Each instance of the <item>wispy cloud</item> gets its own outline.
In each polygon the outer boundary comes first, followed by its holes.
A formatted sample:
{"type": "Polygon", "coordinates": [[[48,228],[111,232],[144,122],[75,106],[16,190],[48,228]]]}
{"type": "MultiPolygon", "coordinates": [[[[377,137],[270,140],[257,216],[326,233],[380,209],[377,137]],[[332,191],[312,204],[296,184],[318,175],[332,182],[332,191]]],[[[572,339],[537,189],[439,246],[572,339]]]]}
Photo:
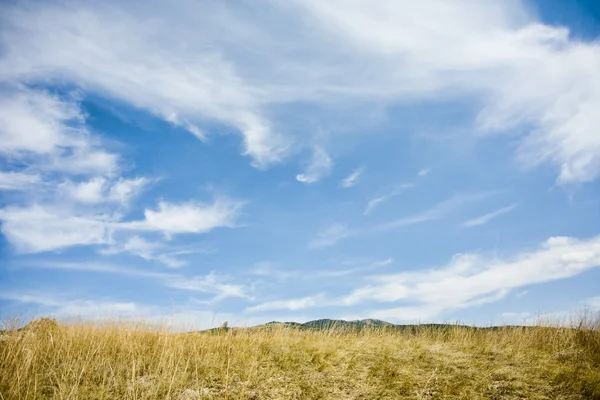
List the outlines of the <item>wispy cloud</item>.
{"type": "Polygon", "coordinates": [[[138,221],[124,222],[118,228],[145,231],[157,231],[169,235],[183,233],[199,233],[206,232],[218,227],[233,227],[243,203],[223,197],[216,199],[213,203],[189,202],[175,204],[163,201],[159,202],[157,210],[149,209],[144,210],[144,220],[138,221]]]}
{"type": "Polygon", "coordinates": [[[583,308],[587,310],[597,312],[595,311],[600,311],[600,296],[596,296],[594,297],[590,297],[585,299],[581,301],[581,306],[582,304],[583,308]]]}
{"type": "Polygon", "coordinates": [[[389,196],[380,196],[382,197],[377,197],[369,200],[366,206],[364,211],[364,215],[369,215],[379,204],[384,202],[385,201],[391,197],[389,196]]]}
{"type": "Polygon", "coordinates": [[[317,233],[316,237],[309,244],[310,247],[318,248],[330,246],[346,238],[376,234],[382,233],[400,228],[443,218],[467,204],[482,201],[492,196],[495,192],[482,192],[474,194],[457,194],[442,202],[437,204],[430,208],[411,215],[375,225],[368,226],[360,228],[350,228],[345,225],[337,223],[333,224],[321,231],[317,233]]]}
{"type": "MultiPolygon", "coordinates": [[[[271,301],[253,307],[247,310],[253,312],[267,310],[282,309],[295,310],[314,307],[337,306],[350,306],[359,304],[408,302],[413,304],[386,309],[370,309],[362,316],[397,321],[428,319],[447,311],[470,307],[500,300],[513,289],[535,284],[568,278],[600,265],[600,236],[587,239],[579,239],[564,237],[553,237],[542,243],[537,250],[519,253],[504,259],[490,258],[477,254],[461,254],[454,257],[450,263],[439,268],[387,275],[376,275],[369,278],[370,284],[355,289],[347,295],[337,297],[325,296],[321,294],[298,299],[271,301]]],[[[589,303],[595,305],[595,299],[589,303]]]]}
{"type": "Polygon", "coordinates": [[[68,208],[52,208],[36,205],[28,207],[6,207],[0,210],[0,219],[2,223],[1,231],[11,244],[15,246],[18,251],[25,253],[33,253],[54,250],[77,245],[101,245],[110,243],[110,233],[108,227],[111,222],[107,216],[81,215],[68,208]]]}
{"type": "Polygon", "coordinates": [[[220,276],[214,270],[205,275],[188,276],[177,273],[149,272],[141,269],[133,269],[121,266],[106,263],[80,262],[52,262],[40,260],[32,262],[17,264],[15,265],[24,268],[41,268],[70,270],[86,272],[95,272],[127,276],[146,279],[153,279],[158,280],[168,287],[188,291],[211,294],[215,296],[207,301],[213,303],[229,297],[249,298],[248,290],[244,285],[231,282],[231,278],[226,276],[220,276]]]}
{"type": "Polygon", "coordinates": [[[20,251],[26,253],[34,253],[81,245],[112,245],[114,232],[148,231],[162,233],[168,237],[183,233],[203,233],[219,227],[233,227],[242,203],[221,197],[210,203],[193,202],[177,203],[160,202],[156,210],[146,208],[143,220],[133,221],[121,221],[122,216],[94,212],[87,209],[79,209],[68,206],[47,205],[34,205],[27,207],[6,207],[0,210],[0,219],[3,223],[1,230],[8,240],[20,251]]]}
{"type": "Polygon", "coordinates": [[[198,247],[178,249],[161,242],[155,242],[149,241],[137,235],[133,236],[113,244],[106,249],[101,250],[100,254],[109,255],[126,252],[132,254],[149,261],[157,261],[171,268],[177,268],[188,264],[180,257],[185,255],[211,252],[211,249],[198,247]]]}
{"type": "Polygon", "coordinates": [[[417,175],[420,177],[423,177],[429,174],[432,170],[431,168],[425,168],[420,170],[419,171],[417,175]]]}
{"type": "Polygon", "coordinates": [[[10,171],[12,172],[4,172],[0,171],[0,190],[24,190],[35,186],[41,182],[41,177],[37,174],[33,174],[10,171]]]}
{"type": "Polygon", "coordinates": [[[209,203],[194,201],[174,203],[166,201],[159,202],[157,209],[146,208],[143,220],[126,220],[131,204],[154,179],[141,176],[130,178],[122,176],[119,154],[108,152],[99,137],[92,134],[86,124],[87,114],[82,110],[79,95],[57,95],[45,90],[16,85],[4,85],[0,89],[0,154],[6,157],[9,171],[0,171],[0,190],[14,190],[13,202],[0,209],[1,232],[20,253],[31,253],[53,251],[75,246],[93,246],[110,247],[104,252],[127,251],[146,259],[154,259],[170,266],[179,266],[184,264],[176,255],[158,251],[159,243],[152,244],[138,235],[147,232],[161,232],[167,237],[181,233],[204,233],[218,227],[233,227],[242,203],[222,196],[209,203]]]}
{"type": "Polygon", "coordinates": [[[16,263],[15,266],[23,268],[42,268],[62,270],[67,270],[87,272],[96,272],[120,275],[142,278],[155,279],[166,279],[175,276],[175,274],[159,272],[152,272],[142,269],[133,269],[109,263],[89,262],[83,262],[71,261],[67,262],[61,261],[49,261],[41,259],[38,259],[27,262],[16,263]]]}
{"type": "MultiPolygon", "coordinates": [[[[192,299],[185,303],[179,305],[174,309],[172,304],[164,305],[159,302],[150,304],[102,299],[73,298],[68,296],[51,293],[33,293],[25,291],[21,292],[6,292],[0,293],[0,300],[12,302],[19,306],[19,309],[30,309],[34,316],[40,313],[60,319],[70,320],[74,318],[85,318],[86,320],[113,321],[117,318],[125,318],[129,321],[139,321],[144,324],[156,324],[161,328],[167,327],[176,332],[186,332],[217,327],[228,321],[230,326],[251,326],[266,322],[264,318],[259,318],[207,309],[207,302],[200,301],[203,307],[199,309],[198,302],[192,299]]],[[[291,320],[289,316],[279,315],[278,320],[291,320]]],[[[19,320],[24,323],[29,321],[25,320],[19,320]]]]}
{"type": "Polygon", "coordinates": [[[309,242],[309,247],[317,248],[328,247],[346,238],[377,234],[386,232],[408,226],[436,220],[443,218],[466,204],[482,201],[492,196],[496,192],[482,192],[473,194],[457,194],[442,202],[437,204],[430,208],[416,213],[415,214],[374,225],[358,228],[350,228],[345,225],[335,223],[320,231],[313,240],[309,242]]]}
{"type": "Polygon", "coordinates": [[[29,165],[29,169],[37,170],[56,171],[73,174],[112,174],[117,171],[119,159],[118,155],[105,151],[98,142],[91,138],[85,124],[86,118],[77,99],[66,97],[59,97],[43,90],[30,89],[22,86],[14,86],[7,88],[3,87],[0,91],[0,154],[29,165]]]}
{"type": "Polygon", "coordinates": [[[109,203],[117,203],[125,206],[136,196],[141,192],[150,181],[149,179],[143,177],[131,179],[120,178],[116,180],[112,181],[102,176],[97,176],[85,181],[79,182],[75,182],[68,180],[59,185],[59,190],[66,196],[78,202],[90,204],[109,203]]]}
{"type": "MultiPolygon", "coordinates": [[[[224,197],[209,201],[185,197],[186,189],[135,202],[154,178],[138,175],[137,157],[146,157],[146,151],[134,155],[95,129],[108,125],[88,117],[86,95],[161,119],[206,142],[213,132],[232,132],[240,138],[239,150],[255,167],[266,168],[308,148],[312,151],[296,178],[306,184],[313,184],[332,174],[332,156],[346,157],[377,136],[370,134],[382,128],[388,136],[402,134],[396,126],[374,126],[362,133],[363,122],[376,123],[371,111],[399,104],[438,106],[434,99],[467,99],[463,122],[474,135],[511,133],[517,160],[522,167],[551,166],[560,185],[591,181],[600,177],[600,94],[600,43],[571,35],[567,28],[546,24],[530,11],[526,1],[448,2],[434,0],[328,1],[265,2],[256,7],[222,2],[173,1],[167,5],[156,2],[0,2],[1,45],[0,64],[0,187],[2,191],[1,229],[5,239],[21,253],[61,251],[74,246],[92,247],[88,251],[112,249],[175,267],[185,260],[168,250],[188,234],[205,234],[219,228],[239,226],[242,202],[224,197]],[[314,146],[312,132],[323,127],[332,131],[328,146],[314,146]]],[[[425,209],[415,212],[404,209],[381,224],[337,223],[326,227],[309,243],[313,247],[326,247],[349,238],[375,234],[442,219],[478,199],[457,196],[436,205],[430,202],[432,191],[424,194],[425,209]]],[[[371,215],[398,193],[389,188],[368,195],[364,215],[371,215]]],[[[439,304],[425,301],[403,308],[404,315],[440,313],[439,304]]],[[[506,207],[464,222],[465,227],[481,226],[510,211],[506,207]]],[[[503,296],[500,289],[463,301],[470,305],[503,296]]],[[[363,288],[353,298],[376,302],[375,293],[363,288]]],[[[435,283],[411,280],[408,290],[413,293],[435,283]]],[[[361,180],[354,170],[339,186],[350,187],[361,180]]],[[[209,279],[200,275],[192,286],[200,290],[209,279]]],[[[421,183],[431,169],[423,168],[413,180],[421,183]]],[[[513,278],[496,275],[498,283],[513,278]]],[[[358,150],[378,149],[381,143],[358,150]]],[[[460,300],[446,302],[460,308],[460,300]]],[[[204,177],[218,180],[217,173],[204,177]]],[[[482,258],[494,266],[495,259],[482,258]]]]}
{"type": "Polygon", "coordinates": [[[0,87],[0,155],[6,156],[6,165],[11,171],[0,171],[0,187],[18,192],[13,201],[0,210],[3,234],[18,251],[28,253],[54,250],[77,245],[101,245],[111,242],[111,224],[117,221],[117,209],[86,208],[99,203],[114,203],[115,207],[124,206],[149,182],[146,178],[126,179],[121,177],[120,156],[105,149],[100,139],[90,133],[86,125],[86,115],[77,96],[71,95],[58,96],[42,89],[32,89],[13,84],[0,87]]]}
{"type": "MultiPolygon", "coordinates": [[[[367,204],[365,208],[364,215],[368,215],[372,213],[378,206],[396,196],[402,194],[405,190],[417,187],[417,184],[413,182],[409,182],[407,183],[399,184],[386,188],[385,193],[383,195],[370,199],[367,204]]],[[[432,169],[430,168],[425,168],[418,171],[417,176],[418,178],[422,178],[430,173],[432,169]]]]}
{"type": "Polygon", "coordinates": [[[464,222],[462,224],[463,227],[467,228],[484,225],[490,221],[500,216],[508,213],[515,209],[519,204],[513,204],[496,210],[478,217],[464,222]]]}
{"type": "Polygon", "coordinates": [[[488,198],[494,194],[494,192],[480,192],[482,193],[470,194],[457,194],[442,202],[428,209],[410,216],[401,218],[377,225],[369,229],[370,231],[379,233],[395,229],[402,227],[420,223],[435,220],[442,218],[463,206],[470,203],[479,202],[488,198]]]}
{"type": "Polygon", "coordinates": [[[276,280],[281,282],[296,278],[300,275],[300,272],[298,271],[286,269],[281,268],[275,263],[267,261],[262,261],[257,263],[250,269],[249,273],[254,276],[267,278],[276,280]]]}
{"type": "Polygon", "coordinates": [[[385,260],[372,262],[362,266],[358,267],[339,270],[331,270],[319,271],[316,275],[327,277],[337,277],[346,276],[351,274],[362,273],[386,266],[392,264],[394,260],[391,257],[385,260]]]}
{"type": "Polygon", "coordinates": [[[299,3],[327,27],[328,32],[354,46],[358,56],[388,61],[395,72],[400,64],[404,73],[395,75],[403,84],[401,92],[385,86],[391,74],[370,81],[369,90],[410,97],[452,91],[460,87],[464,90],[486,94],[477,121],[480,132],[502,132],[528,123],[536,127],[526,131],[517,156],[524,165],[555,164],[560,170],[558,180],[562,183],[593,180],[600,172],[600,145],[592,127],[598,126],[598,115],[587,112],[600,106],[600,90],[590,88],[588,83],[600,79],[596,66],[600,56],[600,46],[594,42],[583,43],[571,37],[567,28],[541,24],[526,8],[524,2],[500,2],[488,4],[470,2],[453,4],[425,1],[416,5],[407,1],[384,1],[373,7],[367,2],[356,2],[350,6],[337,3],[320,4],[317,0],[299,3]],[[411,21],[427,19],[438,28],[435,32],[426,27],[416,27],[411,21]],[[553,69],[539,70],[539,65],[556,65],[553,69]],[[440,37],[453,37],[451,46],[440,37]],[[486,37],[483,51],[481,37],[486,37]],[[380,16],[387,15],[384,22],[380,16]],[[409,38],[418,37],[418,42],[409,38]],[[450,51],[455,56],[450,60],[450,51]]]}
{"type": "Polygon", "coordinates": [[[265,302],[255,306],[248,307],[245,311],[250,313],[254,312],[274,310],[281,310],[283,309],[293,311],[327,305],[325,301],[326,297],[322,294],[320,295],[310,296],[302,298],[296,299],[265,302]]]}
{"type": "MultiPolygon", "coordinates": [[[[279,133],[282,124],[268,111],[295,101],[321,105],[342,104],[352,112],[383,101],[418,100],[436,95],[471,94],[478,100],[477,126],[481,132],[504,132],[521,125],[533,126],[520,139],[519,159],[526,165],[549,163],[559,168],[559,181],[564,183],[593,180],[600,172],[600,147],[594,126],[599,126],[597,113],[589,112],[600,107],[600,91],[588,82],[597,82],[600,45],[571,37],[567,28],[543,24],[521,1],[482,3],[478,2],[400,1],[378,1],[376,6],[364,1],[326,3],[309,0],[286,5],[269,4],[269,14],[282,23],[274,24],[253,10],[228,4],[175,2],[166,8],[155,2],[151,8],[134,3],[119,3],[118,7],[94,2],[76,3],[41,2],[32,8],[17,2],[3,5],[2,20],[4,43],[3,76],[6,80],[32,83],[60,81],[86,88],[131,104],[190,131],[194,135],[204,140],[202,121],[213,120],[235,128],[242,135],[244,151],[260,167],[282,160],[291,148],[290,132],[279,133]],[[278,40],[289,34],[300,39],[281,47],[278,40]],[[428,20],[436,30],[412,22],[428,20]],[[140,16],[152,20],[153,24],[140,24],[140,16]],[[314,35],[299,35],[310,28],[314,35]],[[539,65],[554,66],[540,71],[539,65]],[[64,49],[64,43],[70,43],[69,52],[64,49]],[[186,46],[179,45],[185,37],[186,46]],[[228,16],[215,19],[212,15],[228,16]]],[[[2,104],[7,116],[14,113],[2,104]]],[[[42,139],[36,147],[48,142],[42,139]]],[[[299,133],[294,139],[304,140],[299,133]]]]}
{"type": "Polygon", "coordinates": [[[326,247],[332,245],[341,240],[348,237],[356,235],[356,232],[347,228],[345,225],[337,224],[333,224],[325,229],[317,233],[316,238],[315,238],[309,242],[309,247],[316,248],[326,247]]]}
{"type": "Polygon", "coordinates": [[[300,182],[308,184],[317,182],[327,176],[330,172],[333,164],[331,158],[323,148],[319,146],[316,146],[313,151],[312,157],[306,169],[303,173],[297,175],[296,179],[300,182]]]}
{"type": "Polygon", "coordinates": [[[3,7],[2,29],[7,36],[7,44],[16,43],[6,52],[5,78],[14,80],[57,79],[62,77],[79,86],[84,86],[145,109],[171,123],[182,127],[201,140],[206,138],[198,124],[204,118],[210,118],[236,128],[242,135],[245,154],[249,155],[256,166],[264,166],[280,160],[289,144],[283,136],[273,131],[271,124],[262,114],[258,93],[237,74],[237,67],[225,57],[193,47],[184,51],[171,40],[180,41],[172,35],[161,35],[159,41],[154,34],[177,21],[182,37],[207,38],[209,24],[201,24],[208,29],[200,36],[195,36],[196,29],[184,23],[187,7],[182,3],[164,12],[151,8],[162,16],[151,24],[139,24],[137,18],[146,8],[97,6],[92,3],[48,5],[40,3],[34,8],[18,7],[3,7]],[[73,43],[69,51],[60,51],[62,43],[73,43]],[[35,27],[26,23],[31,17],[38,21],[35,27]],[[53,32],[47,37],[43,32],[53,32]]]}
{"type": "Polygon", "coordinates": [[[368,215],[372,213],[378,206],[394,197],[399,195],[403,193],[407,189],[414,188],[416,185],[413,183],[403,183],[405,184],[395,185],[388,189],[387,193],[381,196],[370,199],[367,204],[364,211],[364,215],[368,215]]]}
{"type": "Polygon", "coordinates": [[[66,299],[52,295],[7,292],[0,294],[0,299],[12,301],[27,304],[34,304],[43,308],[45,312],[50,312],[52,316],[57,316],[63,318],[75,318],[98,319],[120,317],[142,317],[151,313],[155,308],[140,305],[134,302],[122,302],[106,300],[100,300],[66,299]]]}
{"type": "Polygon", "coordinates": [[[228,283],[224,282],[224,278],[217,276],[215,272],[211,271],[210,273],[204,276],[198,276],[190,278],[181,276],[175,277],[167,280],[166,285],[170,287],[183,290],[203,292],[204,293],[210,293],[215,295],[211,302],[217,301],[229,297],[235,297],[244,298],[248,296],[243,285],[228,283]]]}
{"type": "Polygon", "coordinates": [[[358,179],[362,174],[364,171],[364,167],[363,169],[362,167],[355,170],[348,176],[340,181],[339,186],[342,188],[348,188],[353,187],[356,183],[358,179]]]}
{"type": "Polygon", "coordinates": [[[79,202],[88,204],[111,203],[118,203],[125,206],[147,186],[150,182],[149,178],[135,178],[131,179],[121,178],[115,180],[111,180],[102,176],[96,176],[86,181],[76,182],[67,180],[59,185],[59,190],[63,192],[67,197],[79,202]]]}
{"type": "Polygon", "coordinates": [[[562,309],[551,311],[536,310],[535,312],[531,311],[507,312],[500,313],[503,321],[507,320],[516,323],[527,325],[539,325],[541,321],[543,323],[559,324],[565,326],[578,326],[582,321],[593,322],[596,313],[600,311],[600,297],[589,297],[579,301],[575,307],[568,309],[562,309]]]}

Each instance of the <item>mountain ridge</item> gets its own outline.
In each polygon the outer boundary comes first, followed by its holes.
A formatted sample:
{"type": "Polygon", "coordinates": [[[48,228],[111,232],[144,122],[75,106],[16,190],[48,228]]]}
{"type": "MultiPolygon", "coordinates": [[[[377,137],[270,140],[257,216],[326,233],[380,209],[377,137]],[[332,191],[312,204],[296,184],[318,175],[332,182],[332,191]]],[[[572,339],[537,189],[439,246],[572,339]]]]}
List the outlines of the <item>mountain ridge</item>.
{"type": "Polygon", "coordinates": [[[290,321],[272,321],[262,324],[249,327],[227,327],[225,323],[223,327],[204,330],[210,332],[225,331],[243,329],[285,328],[304,330],[327,330],[358,331],[372,329],[381,329],[415,333],[421,330],[445,330],[459,327],[465,329],[471,329],[475,330],[508,328],[510,326],[500,326],[478,327],[455,323],[450,324],[438,323],[414,324],[394,324],[383,320],[367,318],[368,319],[356,320],[328,319],[321,319],[313,320],[302,323],[290,321]]]}

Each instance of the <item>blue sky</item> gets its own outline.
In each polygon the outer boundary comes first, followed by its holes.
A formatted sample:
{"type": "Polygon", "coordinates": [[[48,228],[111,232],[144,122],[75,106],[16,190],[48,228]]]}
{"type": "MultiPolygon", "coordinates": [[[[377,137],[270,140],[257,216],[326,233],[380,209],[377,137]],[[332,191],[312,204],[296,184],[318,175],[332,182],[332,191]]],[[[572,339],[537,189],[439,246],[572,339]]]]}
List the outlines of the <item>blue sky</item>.
{"type": "Polygon", "coordinates": [[[0,309],[3,316],[52,315],[61,318],[144,318],[196,329],[221,324],[252,325],[273,320],[303,321],[320,318],[378,318],[397,323],[460,321],[468,324],[523,323],[541,314],[558,318],[582,309],[600,310],[600,91],[600,7],[595,1],[377,1],[297,1],[283,2],[64,2],[4,2],[1,6],[0,107],[0,309]]]}

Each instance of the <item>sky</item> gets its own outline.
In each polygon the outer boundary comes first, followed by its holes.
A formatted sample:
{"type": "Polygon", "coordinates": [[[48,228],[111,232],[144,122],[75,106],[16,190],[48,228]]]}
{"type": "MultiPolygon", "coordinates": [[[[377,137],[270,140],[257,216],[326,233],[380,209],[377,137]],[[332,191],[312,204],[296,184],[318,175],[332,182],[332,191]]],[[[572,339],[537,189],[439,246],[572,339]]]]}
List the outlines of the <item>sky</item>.
{"type": "Polygon", "coordinates": [[[302,322],[320,318],[377,318],[394,323],[453,322],[482,325],[524,323],[541,316],[568,316],[583,310],[600,311],[600,109],[600,3],[594,0],[548,1],[337,0],[195,1],[3,1],[0,6],[0,314],[3,318],[49,316],[64,319],[143,319],[195,330],[228,323],[247,326],[274,320],[302,322]]]}

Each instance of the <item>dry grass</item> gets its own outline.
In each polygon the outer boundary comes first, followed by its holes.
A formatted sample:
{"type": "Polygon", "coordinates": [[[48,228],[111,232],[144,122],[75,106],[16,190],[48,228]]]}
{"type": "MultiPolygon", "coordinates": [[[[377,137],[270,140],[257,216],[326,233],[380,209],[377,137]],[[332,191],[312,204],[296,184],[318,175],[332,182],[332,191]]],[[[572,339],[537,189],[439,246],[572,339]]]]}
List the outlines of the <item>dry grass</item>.
{"type": "Polygon", "coordinates": [[[337,330],[307,331],[285,328],[240,329],[207,333],[174,333],[145,326],[120,323],[55,325],[51,323],[39,323],[26,329],[5,331],[0,340],[0,392],[3,399],[338,399],[600,399],[600,331],[597,323],[584,325],[574,329],[543,327],[531,328],[471,329],[456,326],[445,329],[424,328],[413,332],[402,332],[386,329],[371,329],[356,333],[337,330]]]}

